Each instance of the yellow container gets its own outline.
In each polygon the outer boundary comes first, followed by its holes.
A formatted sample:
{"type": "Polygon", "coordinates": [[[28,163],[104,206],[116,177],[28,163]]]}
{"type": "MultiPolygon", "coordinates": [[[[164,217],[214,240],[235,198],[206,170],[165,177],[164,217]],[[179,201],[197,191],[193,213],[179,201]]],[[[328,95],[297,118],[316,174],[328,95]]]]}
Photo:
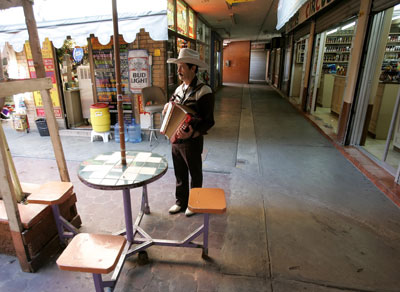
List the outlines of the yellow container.
{"type": "Polygon", "coordinates": [[[98,103],[91,105],[90,110],[91,123],[94,131],[97,132],[105,132],[110,131],[110,117],[109,108],[107,104],[103,103],[98,103]]]}

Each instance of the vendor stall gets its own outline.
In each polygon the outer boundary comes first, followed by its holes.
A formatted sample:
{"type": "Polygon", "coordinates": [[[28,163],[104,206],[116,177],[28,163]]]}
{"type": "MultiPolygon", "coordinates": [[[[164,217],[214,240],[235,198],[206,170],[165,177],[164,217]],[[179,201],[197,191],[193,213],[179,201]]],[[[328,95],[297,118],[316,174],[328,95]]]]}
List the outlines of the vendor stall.
{"type": "MultiPolygon", "coordinates": [[[[0,206],[1,238],[2,252],[8,252],[16,255],[23,271],[34,272],[52,252],[59,246],[57,232],[53,234],[50,227],[53,218],[48,205],[33,205],[32,208],[18,203],[24,199],[24,190],[19,181],[3,130],[0,123],[0,182],[1,186],[0,191],[1,202],[0,206]]],[[[2,107],[6,96],[25,92],[40,91],[42,98],[44,111],[46,116],[52,143],[61,181],[66,182],[70,181],[63,150],[58,131],[53,105],[50,96],[50,91],[53,87],[51,79],[46,77],[45,68],[39,42],[35,18],[33,12],[32,2],[27,0],[1,2],[0,9],[22,6],[27,26],[34,65],[37,78],[26,80],[10,80],[2,79],[0,83],[0,107],[2,107]]],[[[70,198],[62,204],[70,204],[75,205],[76,198],[71,194],[70,198]]],[[[76,226],[80,226],[80,219],[75,210],[73,220],[76,226]]],[[[67,214],[63,214],[68,221],[72,218],[67,214]]],[[[32,190],[27,190],[26,194],[31,192],[32,190]]],[[[70,206],[66,208],[71,210],[70,206]]]]}

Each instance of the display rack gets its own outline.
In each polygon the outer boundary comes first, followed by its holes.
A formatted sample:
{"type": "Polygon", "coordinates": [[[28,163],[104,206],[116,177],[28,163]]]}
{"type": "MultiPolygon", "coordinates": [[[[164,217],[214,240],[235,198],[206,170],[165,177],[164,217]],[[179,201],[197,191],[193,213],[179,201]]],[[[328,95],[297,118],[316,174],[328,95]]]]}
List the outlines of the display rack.
{"type": "Polygon", "coordinates": [[[326,37],[324,53],[323,62],[323,69],[324,73],[335,73],[341,75],[346,75],[347,67],[350,57],[351,48],[353,35],[353,31],[346,31],[346,33],[340,33],[327,35],[326,37]]]}
{"type": "Polygon", "coordinates": [[[306,43],[306,39],[302,40],[297,43],[296,56],[296,63],[302,63],[304,62],[305,50],[306,43]]]}
{"type": "Polygon", "coordinates": [[[399,74],[398,65],[400,58],[400,33],[390,33],[386,44],[384,57],[382,65],[382,73],[380,77],[380,81],[393,82],[399,82],[400,80],[399,74]]]}

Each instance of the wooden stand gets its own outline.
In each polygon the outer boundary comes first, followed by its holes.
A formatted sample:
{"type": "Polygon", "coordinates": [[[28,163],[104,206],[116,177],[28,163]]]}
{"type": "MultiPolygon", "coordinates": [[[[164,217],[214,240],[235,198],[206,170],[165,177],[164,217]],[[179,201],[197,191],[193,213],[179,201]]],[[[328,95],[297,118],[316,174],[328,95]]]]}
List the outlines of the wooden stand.
{"type": "MultiPolygon", "coordinates": [[[[54,219],[49,206],[42,210],[21,207],[18,203],[22,191],[7,143],[0,123],[0,195],[4,209],[3,215],[0,226],[0,236],[3,248],[0,252],[14,253],[18,259],[22,270],[26,272],[34,272],[59,244],[56,226],[52,226],[54,219]]],[[[0,82],[0,109],[3,105],[5,97],[20,93],[40,90],[55,156],[61,181],[66,182],[70,181],[66,163],[50,96],[50,90],[52,86],[51,79],[46,77],[35,18],[31,1],[27,0],[0,1],[0,9],[22,6],[24,11],[29,37],[29,41],[32,53],[37,79],[0,82]]],[[[76,196],[74,195],[60,206],[62,215],[77,226],[81,224],[75,208],[76,196]]]]}

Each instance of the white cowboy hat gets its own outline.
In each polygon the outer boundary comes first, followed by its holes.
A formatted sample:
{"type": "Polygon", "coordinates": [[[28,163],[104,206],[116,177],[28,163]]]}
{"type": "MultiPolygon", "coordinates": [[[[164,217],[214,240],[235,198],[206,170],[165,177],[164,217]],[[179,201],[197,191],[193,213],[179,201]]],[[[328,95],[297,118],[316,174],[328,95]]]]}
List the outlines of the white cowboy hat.
{"type": "Polygon", "coordinates": [[[199,54],[198,52],[188,48],[182,48],[179,53],[179,54],[178,58],[169,58],[166,63],[176,63],[174,64],[183,63],[192,64],[197,65],[199,69],[208,69],[208,65],[200,59],[199,54]]]}

